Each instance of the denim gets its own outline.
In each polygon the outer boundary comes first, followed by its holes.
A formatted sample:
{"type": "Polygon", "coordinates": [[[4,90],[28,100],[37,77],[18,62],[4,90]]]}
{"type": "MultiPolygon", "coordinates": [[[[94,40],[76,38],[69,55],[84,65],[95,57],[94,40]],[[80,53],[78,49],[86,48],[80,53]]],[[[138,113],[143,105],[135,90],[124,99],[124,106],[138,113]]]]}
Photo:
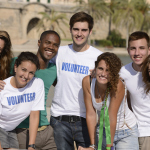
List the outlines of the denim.
{"type": "MultiPolygon", "coordinates": [[[[131,129],[117,130],[116,130],[114,138],[113,147],[114,145],[114,150],[139,150],[138,135],[138,129],[136,124],[135,127],[134,125],[131,129]]],[[[106,150],[106,137],[105,130],[104,128],[103,137],[102,150],[106,150]]],[[[98,137],[99,131],[99,127],[97,127],[97,139],[98,137]]]]}
{"type": "Polygon", "coordinates": [[[50,124],[53,128],[54,132],[54,137],[57,148],[57,150],[74,150],[74,140],[76,143],[77,148],[79,147],[77,146],[88,147],[89,147],[90,143],[89,134],[88,136],[88,131],[86,123],[86,119],[81,119],[81,121],[79,121],[72,123],[67,122],[58,120],[56,120],[52,115],[50,119],[50,124]]]}
{"type": "Polygon", "coordinates": [[[15,130],[9,131],[5,131],[4,129],[0,128],[0,140],[2,148],[17,148],[18,150],[19,146],[17,136],[15,130]]]}

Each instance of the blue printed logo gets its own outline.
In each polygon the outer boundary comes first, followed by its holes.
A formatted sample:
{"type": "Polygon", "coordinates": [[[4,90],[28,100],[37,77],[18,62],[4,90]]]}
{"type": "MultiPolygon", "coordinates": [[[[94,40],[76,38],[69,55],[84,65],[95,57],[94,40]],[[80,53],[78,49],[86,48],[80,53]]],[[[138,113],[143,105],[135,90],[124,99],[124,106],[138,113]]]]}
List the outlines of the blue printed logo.
{"type": "Polygon", "coordinates": [[[70,72],[81,73],[79,74],[84,74],[88,75],[89,67],[88,66],[84,66],[75,64],[67,63],[63,62],[62,65],[62,70],[70,72]]]}
{"type": "Polygon", "coordinates": [[[9,106],[19,104],[19,103],[23,103],[30,102],[35,100],[35,92],[31,93],[29,93],[21,95],[15,96],[7,97],[8,104],[9,106]]]}

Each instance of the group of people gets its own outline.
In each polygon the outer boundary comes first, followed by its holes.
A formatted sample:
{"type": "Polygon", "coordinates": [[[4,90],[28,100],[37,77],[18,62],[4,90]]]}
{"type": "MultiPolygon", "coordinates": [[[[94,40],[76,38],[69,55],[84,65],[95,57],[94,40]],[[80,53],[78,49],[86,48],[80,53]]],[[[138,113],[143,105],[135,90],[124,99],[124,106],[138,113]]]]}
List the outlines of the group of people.
{"type": "Polygon", "coordinates": [[[150,105],[148,101],[150,98],[149,89],[150,91],[150,53],[149,36],[144,31],[138,31],[134,32],[129,36],[128,45],[128,52],[132,62],[122,67],[121,60],[113,53],[106,52],[104,53],[88,44],[88,39],[92,32],[94,21],[90,15],[84,12],[77,12],[70,19],[70,31],[73,43],[66,46],[60,46],[61,40],[57,32],[50,30],[44,31],[41,35],[38,41],[38,50],[36,55],[31,52],[22,52],[19,56],[14,58],[11,49],[11,41],[9,35],[6,31],[0,31],[0,90],[0,141],[1,145],[0,149],[12,148],[34,150],[74,150],[74,140],[78,150],[118,150],[122,149],[127,150],[150,150],[150,113],[150,105]],[[48,92],[51,85],[55,86],[54,98],[52,99],[50,123],[48,122],[46,108],[46,104],[48,92]]]}

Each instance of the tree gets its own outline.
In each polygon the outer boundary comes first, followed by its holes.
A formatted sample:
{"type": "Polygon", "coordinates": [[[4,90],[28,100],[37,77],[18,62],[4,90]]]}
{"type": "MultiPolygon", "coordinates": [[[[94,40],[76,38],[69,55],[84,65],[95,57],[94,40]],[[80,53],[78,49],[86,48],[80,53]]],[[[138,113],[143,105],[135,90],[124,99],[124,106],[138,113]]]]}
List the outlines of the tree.
{"type": "Polygon", "coordinates": [[[67,26],[68,26],[67,22],[65,21],[69,21],[68,20],[66,16],[67,15],[62,13],[60,14],[59,14],[53,10],[52,9],[50,13],[44,12],[39,12],[40,15],[42,15],[42,17],[39,21],[36,27],[37,27],[38,31],[39,30],[42,28],[44,30],[56,30],[59,34],[61,31],[64,35],[65,37],[66,35],[64,31],[60,25],[60,22],[67,26]]]}
{"type": "Polygon", "coordinates": [[[96,21],[100,19],[105,18],[110,12],[110,10],[104,0],[87,0],[87,2],[84,0],[75,0],[76,4],[77,2],[78,4],[75,8],[74,6],[75,11],[80,11],[78,10],[83,11],[84,11],[91,15],[94,19],[96,21]]]}
{"type": "Polygon", "coordinates": [[[128,39],[129,31],[130,33],[133,29],[137,28],[135,29],[140,29],[142,25],[143,20],[143,16],[141,12],[135,8],[135,4],[137,4],[133,1],[135,0],[129,0],[131,1],[125,0],[124,1],[120,1],[120,5],[121,7],[117,10],[115,10],[113,17],[113,21],[116,26],[118,27],[122,26],[120,27],[125,27],[126,29],[126,47],[128,47],[128,39]]]}
{"type": "Polygon", "coordinates": [[[144,0],[135,0],[135,8],[140,11],[143,15],[144,18],[142,23],[141,30],[147,31],[147,33],[150,27],[150,4],[146,2],[148,1],[144,0]]]}

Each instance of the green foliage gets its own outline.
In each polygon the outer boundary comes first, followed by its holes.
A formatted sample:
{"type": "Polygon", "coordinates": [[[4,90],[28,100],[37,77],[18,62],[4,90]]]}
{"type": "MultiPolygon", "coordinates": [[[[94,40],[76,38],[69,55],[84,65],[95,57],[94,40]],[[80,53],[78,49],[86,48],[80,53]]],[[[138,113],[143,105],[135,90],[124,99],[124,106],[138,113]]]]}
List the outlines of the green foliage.
{"type": "Polygon", "coordinates": [[[96,46],[107,47],[112,47],[113,46],[111,41],[110,40],[106,40],[105,39],[101,40],[93,40],[90,42],[94,45],[95,43],[96,46]]]}
{"type": "Polygon", "coordinates": [[[107,40],[110,40],[111,41],[113,46],[116,47],[125,47],[126,42],[125,39],[122,39],[121,34],[116,30],[112,30],[110,34],[107,38],[107,40]]]}
{"type": "Polygon", "coordinates": [[[44,30],[56,30],[59,34],[60,32],[64,34],[65,37],[66,35],[66,34],[63,28],[61,27],[60,22],[66,26],[68,26],[68,20],[66,16],[67,15],[62,13],[60,14],[53,10],[52,9],[50,13],[44,12],[39,12],[40,15],[42,15],[42,17],[39,21],[36,27],[37,27],[37,30],[43,29],[44,30]]]}

